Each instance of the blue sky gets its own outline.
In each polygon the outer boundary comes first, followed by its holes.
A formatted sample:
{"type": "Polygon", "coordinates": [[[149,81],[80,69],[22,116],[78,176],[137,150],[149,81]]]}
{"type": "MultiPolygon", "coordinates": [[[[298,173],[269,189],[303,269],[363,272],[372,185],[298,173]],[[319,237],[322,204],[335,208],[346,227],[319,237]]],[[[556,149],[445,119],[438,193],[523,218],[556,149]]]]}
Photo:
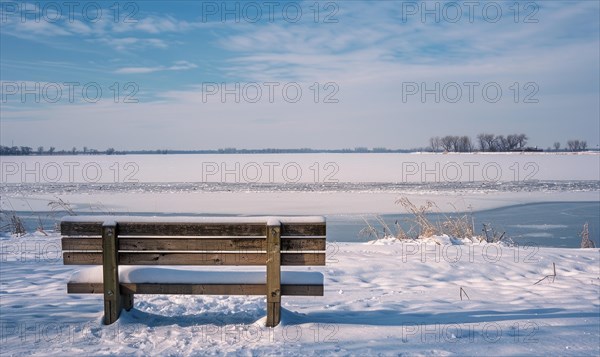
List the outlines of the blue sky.
{"type": "Polygon", "coordinates": [[[2,2],[0,17],[1,140],[3,145],[142,149],[204,149],[229,147],[246,148],[333,148],[374,147],[409,148],[425,146],[431,136],[527,133],[532,144],[544,147],[571,139],[586,139],[590,147],[598,147],[600,135],[600,39],[600,8],[599,1],[473,2],[359,1],[254,1],[154,1],[78,2],[72,9],[63,1],[2,2]]]}

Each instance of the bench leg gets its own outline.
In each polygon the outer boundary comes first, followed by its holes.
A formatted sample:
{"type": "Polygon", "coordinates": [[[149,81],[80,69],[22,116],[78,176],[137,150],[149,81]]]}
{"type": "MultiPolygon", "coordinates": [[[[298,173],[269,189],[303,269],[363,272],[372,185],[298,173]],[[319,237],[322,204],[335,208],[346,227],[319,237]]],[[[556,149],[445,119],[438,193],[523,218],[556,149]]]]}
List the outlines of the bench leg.
{"type": "Polygon", "coordinates": [[[105,222],[102,227],[103,255],[103,279],[104,301],[104,324],[109,325],[117,321],[121,311],[121,299],[118,268],[117,235],[117,225],[113,222],[105,222]]]}
{"type": "Polygon", "coordinates": [[[109,325],[117,321],[120,315],[121,307],[120,301],[113,299],[104,299],[104,324],[109,325]]]}
{"type": "Polygon", "coordinates": [[[121,297],[121,304],[122,308],[126,310],[126,311],[130,311],[132,308],[134,304],[134,295],[132,294],[122,294],[121,297]]]}
{"type": "Polygon", "coordinates": [[[266,271],[267,279],[266,283],[267,291],[267,316],[266,327],[274,327],[278,325],[280,321],[281,291],[281,275],[280,270],[281,262],[280,247],[281,225],[280,223],[273,225],[267,225],[267,254],[266,271]]]}
{"type": "Polygon", "coordinates": [[[280,322],[280,302],[269,302],[268,300],[267,305],[267,319],[266,326],[269,327],[273,327],[277,326],[280,322]]]}

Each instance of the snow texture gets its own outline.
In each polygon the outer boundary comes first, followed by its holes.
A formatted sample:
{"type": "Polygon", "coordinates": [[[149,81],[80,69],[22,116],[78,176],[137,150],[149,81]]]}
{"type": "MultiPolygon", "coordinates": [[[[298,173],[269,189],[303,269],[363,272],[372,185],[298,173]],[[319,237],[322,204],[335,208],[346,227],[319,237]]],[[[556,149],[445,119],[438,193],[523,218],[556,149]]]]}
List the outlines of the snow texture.
{"type": "MultiPolygon", "coordinates": [[[[323,273],[326,294],[322,297],[282,297],[282,324],[272,329],[264,327],[265,296],[136,295],[134,309],[123,313],[117,323],[109,326],[102,325],[102,294],[66,294],[66,285],[73,273],[81,267],[62,265],[59,234],[36,233],[20,237],[1,237],[2,253],[0,268],[1,353],[8,356],[157,355],[300,355],[305,356],[348,355],[442,355],[525,355],[598,356],[600,352],[598,341],[600,326],[600,249],[510,247],[494,244],[470,244],[464,241],[437,239],[407,242],[389,239],[386,245],[353,243],[327,244],[327,265],[301,271],[323,273]],[[556,278],[543,278],[553,273],[553,262],[556,266],[556,278]]],[[[133,267],[121,271],[122,278],[128,269],[152,277],[152,268],[137,269],[133,267]]],[[[219,267],[219,271],[240,271],[239,267],[219,267]]],[[[188,279],[178,274],[169,275],[169,279],[188,279]]]]}
{"type": "MultiPolygon", "coordinates": [[[[246,268],[242,271],[212,271],[195,266],[183,266],[175,268],[167,267],[125,266],[119,266],[119,281],[122,283],[148,283],[193,284],[265,284],[266,280],[266,271],[250,271],[246,268]]],[[[296,284],[319,285],[323,285],[323,274],[319,272],[281,271],[281,284],[296,284]]],[[[78,283],[101,283],[103,274],[102,266],[95,266],[81,269],[72,275],[69,282],[78,283]]]]}

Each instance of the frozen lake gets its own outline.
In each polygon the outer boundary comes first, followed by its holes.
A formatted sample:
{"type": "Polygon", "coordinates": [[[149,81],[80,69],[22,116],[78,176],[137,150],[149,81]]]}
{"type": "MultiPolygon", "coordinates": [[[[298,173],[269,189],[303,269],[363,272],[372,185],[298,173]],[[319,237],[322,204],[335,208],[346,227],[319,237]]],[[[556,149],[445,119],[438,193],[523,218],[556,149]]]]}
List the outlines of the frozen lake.
{"type": "Polygon", "coordinates": [[[579,247],[581,228],[586,221],[590,226],[590,237],[598,245],[600,213],[600,162],[598,153],[529,153],[439,154],[415,153],[411,154],[276,154],[242,155],[157,155],[0,157],[0,208],[6,212],[16,211],[23,216],[29,229],[35,229],[41,219],[45,228],[50,230],[64,212],[55,212],[51,203],[61,199],[78,214],[151,215],[323,215],[328,218],[328,241],[358,242],[370,239],[358,234],[366,226],[363,217],[375,223],[375,215],[379,215],[390,225],[397,221],[403,224],[410,218],[396,202],[402,196],[418,206],[434,201],[437,212],[474,211],[476,231],[480,233],[484,222],[518,243],[555,247],[579,247]]]}

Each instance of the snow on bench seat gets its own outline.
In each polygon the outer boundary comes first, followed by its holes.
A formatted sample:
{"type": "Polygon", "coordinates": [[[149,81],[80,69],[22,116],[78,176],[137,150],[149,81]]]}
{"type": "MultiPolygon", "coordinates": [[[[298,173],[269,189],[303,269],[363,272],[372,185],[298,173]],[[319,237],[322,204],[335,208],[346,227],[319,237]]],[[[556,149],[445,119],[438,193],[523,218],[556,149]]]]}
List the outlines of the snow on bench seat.
{"type": "MultiPolygon", "coordinates": [[[[146,284],[265,284],[266,280],[266,271],[210,271],[194,266],[184,266],[177,268],[138,266],[121,266],[119,269],[119,279],[120,283],[146,284]]],[[[323,285],[323,274],[319,272],[295,271],[281,271],[281,284],[286,285],[323,285]]],[[[103,271],[102,266],[95,266],[93,267],[83,268],[72,275],[69,283],[102,283],[103,279],[103,271]]]]}
{"type": "Polygon", "coordinates": [[[97,223],[109,222],[130,223],[128,222],[145,223],[188,223],[211,224],[246,224],[250,223],[275,225],[280,223],[285,224],[325,223],[326,219],[322,216],[254,216],[242,217],[234,216],[230,217],[216,216],[157,216],[110,216],[94,215],[92,216],[66,216],[61,219],[62,222],[80,223],[83,222],[99,222],[97,223]]]}

